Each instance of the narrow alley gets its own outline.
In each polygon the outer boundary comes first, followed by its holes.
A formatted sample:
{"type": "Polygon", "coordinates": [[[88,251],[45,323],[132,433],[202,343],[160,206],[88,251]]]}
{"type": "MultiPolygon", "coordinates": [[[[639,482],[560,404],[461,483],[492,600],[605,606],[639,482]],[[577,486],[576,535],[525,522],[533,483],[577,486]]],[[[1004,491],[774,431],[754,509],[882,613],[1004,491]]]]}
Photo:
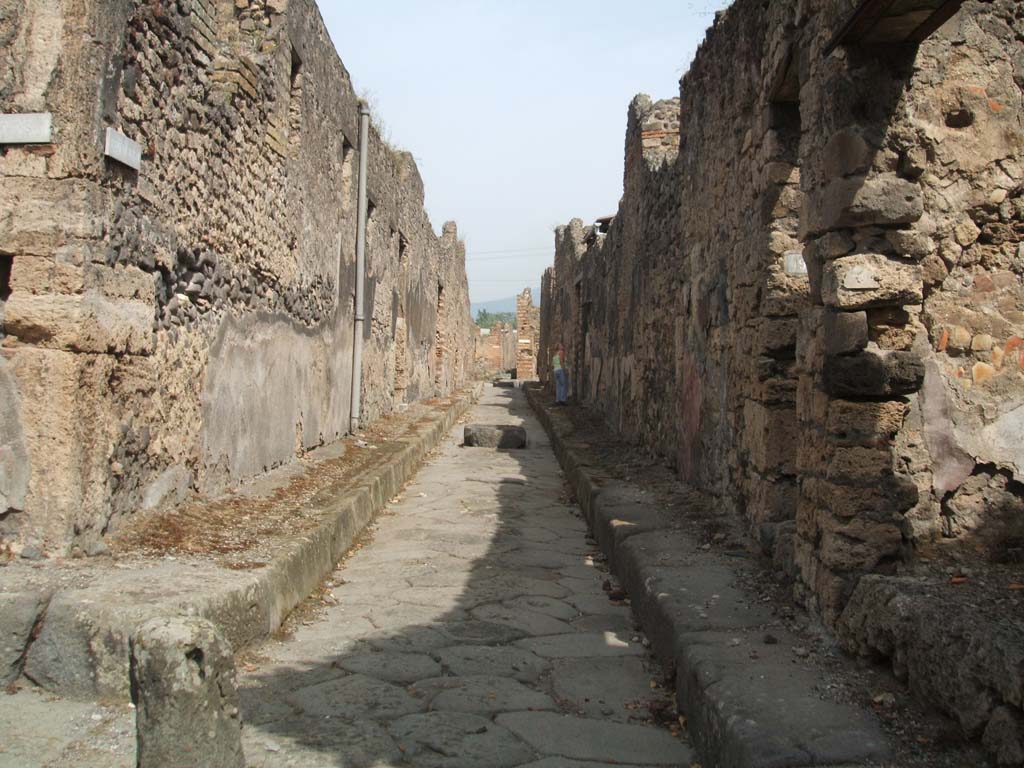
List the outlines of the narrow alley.
{"type": "Polygon", "coordinates": [[[240,673],[246,759],[255,768],[294,766],[529,766],[539,768],[600,764],[690,766],[691,749],[667,726],[654,724],[666,713],[676,723],[669,694],[660,687],[660,673],[633,623],[628,605],[606,590],[608,574],[575,506],[565,499],[562,476],[548,441],[519,388],[489,386],[467,421],[484,424],[522,424],[529,435],[526,450],[463,447],[461,423],[371,528],[369,541],[343,562],[330,578],[326,609],[302,621],[292,636],[256,647],[240,673]]]}
{"type": "Polygon", "coordinates": [[[319,0],[0,0],[0,768],[967,768],[1024,768],[1024,0],[690,0],[685,3],[332,3],[319,0]]]}

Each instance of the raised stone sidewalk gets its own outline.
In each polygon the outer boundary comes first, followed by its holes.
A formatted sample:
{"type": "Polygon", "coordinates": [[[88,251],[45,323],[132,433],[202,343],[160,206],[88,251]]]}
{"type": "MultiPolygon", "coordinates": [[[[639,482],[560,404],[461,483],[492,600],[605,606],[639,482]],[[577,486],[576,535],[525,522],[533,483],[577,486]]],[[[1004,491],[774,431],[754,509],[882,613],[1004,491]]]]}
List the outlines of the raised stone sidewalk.
{"type": "Polygon", "coordinates": [[[236,651],[270,635],[295,606],[321,583],[377,511],[411,478],[419,464],[479,395],[479,385],[444,401],[414,406],[390,426],[367,431],[366,439],[351,438],[281,472],[233,498],[147,519],[114,539],[112,556],[73,561],[12,562],[0,569],[0,684],[12,684],[22,676],[46,690],[72,700],[129,700],[129,639],[137,626],[154,617],[196,614],[213,622],[236,651]],[[189,523],[174,527],[181,518],[189,523]]]}
{"type": "Polygon", "coordinates": [[[689,735],[704,768],[800,768],[804,766],[871,765],[888,764],[889,746],[875,719],[857,708],[821,697],[822,684],[814,670],[797,663],[792,649],[803,646],[802,639],[789,633],[768,608],[738,585],[731,559],[692,538],[640,485],[613,478],[587,444],[576,435],[572,421],[565,413],[548,407],[540,389],[527,388],[527,393],[550,438],[592,531],[632,601],[632,605],[660,660],[675,671],[677,703],[689,729],[689,735]]]}

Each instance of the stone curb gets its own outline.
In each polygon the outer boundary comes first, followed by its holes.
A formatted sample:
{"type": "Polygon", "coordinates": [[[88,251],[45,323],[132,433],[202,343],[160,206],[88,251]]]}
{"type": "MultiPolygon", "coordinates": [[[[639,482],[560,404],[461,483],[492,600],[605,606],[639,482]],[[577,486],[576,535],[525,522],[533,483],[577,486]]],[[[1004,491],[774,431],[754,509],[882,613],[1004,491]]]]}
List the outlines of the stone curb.
{"type": "Polygon", "coordinates": [[[814,690],[821,680],[813,669],[798,664],[791,651],[801,640],[775,623],[769,611],[733,585],[735,575],[726,556],[702,550],[694,539],[672,526],[668,516],[640,487],[614,479],[586,459],[586,444],[574,437],[569,419],[544,407],[539,387],[527,387],[526,396],[543,425],[594,536],[631,599],[632,606],[661,662],[675,670],[678,708],[686,717],[690,738],[705,768],[799,768],[823,765],[875,765],[889,754],[886,740],[874,718],[856,708],[820,699],[814,690]],[[769,626],[775,643],[763,642],[769,626]]]}
{"type": "Polygon", "coordinates": [[[400,439],[408,444],[385,464],[376,467],[357,485],[348,489],[346,497],[338,498],[336,488],[325,488],[310,503],[324,506],[325,519],[316,530],[293,541],[288,549],[277,556],[253,587],[258,590],[259,622],[252,622],[252,594],[238,591],[210,596],[205,607],[195,611],[218,624],[235,651],[269,635],[276,630],[291,611],[309,595],[335,567],[340,559],[371,520],[413,475],[424,458],[444,437],[457,421],[479,398],[482,388],[475,385],[471,393],[461,396],[440,417],[419,429],[417,435],[400,439]]]}
{"type": "MultiPolygon", "coordinates": [[[[457,397],[449,409],[417,427],[415,434],[398,439],[406,444],[351,485],[325,488],[309,502],[322,510],[322,519],[315,529],[288,541],[265,568],[249,576],[219,568],[151,572],[148,581],[172,581],[178,592],[189,596],[159,599],[159,584],[147,584],[147,573],[135,575],[137,595],[123,603],[109,605],[85,590],[59,590],[50,597],[40,632],[29,649],[23,674],[44,688],[68,698],[129,700],[129,640],[138,625],[154,617],[181,615],[200,616],[214,624],[236,652],[272,634],[296,606],[310,594],[333,569],[361,531],[412,476],[428,452],[434,448],[480,396],[483,385],[474,384],[457,397]],[[153,588],[152,600],[145,590],[153,588]]],[[[115,582],[111,585],[89,586],[115,594],[124,586],[115,582]]]]}

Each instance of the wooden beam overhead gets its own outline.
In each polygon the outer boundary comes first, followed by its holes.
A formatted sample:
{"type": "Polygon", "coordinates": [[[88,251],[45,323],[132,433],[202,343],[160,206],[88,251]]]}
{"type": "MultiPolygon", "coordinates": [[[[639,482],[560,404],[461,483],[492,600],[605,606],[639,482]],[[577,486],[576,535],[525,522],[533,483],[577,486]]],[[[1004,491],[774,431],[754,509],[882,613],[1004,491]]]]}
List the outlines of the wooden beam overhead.
{"type": "Polygon", "coordinates": [[[839,45],[902,43],[919,43],[932,34],[958,11],[964,0],[863,0],[840,29],[825,50],[825,56],[830,55],[839,45]]]}

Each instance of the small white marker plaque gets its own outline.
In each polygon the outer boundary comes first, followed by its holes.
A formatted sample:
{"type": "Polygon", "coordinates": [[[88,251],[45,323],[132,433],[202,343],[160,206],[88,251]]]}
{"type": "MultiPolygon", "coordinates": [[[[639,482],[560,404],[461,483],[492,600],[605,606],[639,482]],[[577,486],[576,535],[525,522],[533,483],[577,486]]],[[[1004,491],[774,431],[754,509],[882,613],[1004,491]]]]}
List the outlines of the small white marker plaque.
{"type": "Polygon", "coordinates": [[[850,290],[871,290],[879,288],[880,285],[874,273],[870,268],[863,266],[855,266],[848,271],[845,276],[843,282],[843,287],[850,290]]]}
{"type": "Polygon", "coordinates": [[[0,144],[44,144],[52,142],[52,113],[0,114],[0,144]]]}
{"type": "Polygon", "coordinates": [[[108,127],[105,136],[104,154],[109,157],[135,170],[139,170],[141,165],[142,149],[140,144],[130,139],[120,132],[108,127]]]}
{"type": "Polygon", "coordinates": [[[784,262],[784,270],[785,274],[795,276],[800,276],[809,274],[801,251],[786,251],[783,256],[784,262]]]}

